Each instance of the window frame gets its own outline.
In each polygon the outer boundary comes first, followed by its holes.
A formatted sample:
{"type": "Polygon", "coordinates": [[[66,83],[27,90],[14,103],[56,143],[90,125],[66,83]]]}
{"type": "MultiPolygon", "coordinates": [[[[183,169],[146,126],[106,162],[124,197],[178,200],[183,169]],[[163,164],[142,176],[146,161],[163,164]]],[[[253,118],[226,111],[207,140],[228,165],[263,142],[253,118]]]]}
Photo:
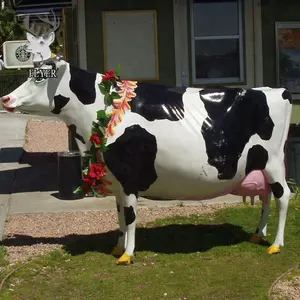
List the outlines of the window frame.
{"type": "Polygon", "coordinates": [[[193,8],[194,0],[190,0],[190,16],[191,50],[192,58],[191,56],[192,70],[192,80],[193,84],[211,84],[230,83],[237,84],[245,82],[245,62],[244,35],[245,37],[243,22],[244,18],[243,9],[243,4],[242,0],[237,0],[238,8],[239,33],[238,35],[209,36],[195,37],[194,26],[194,12],[193,8]],[[203,40],[217,40],[220,39],[239,39],[239,53],[240,77],[233,77],[211,78],[200,78],[202,79],[196,77],[195,51],[195,47],[196,41],[203,40]]]}

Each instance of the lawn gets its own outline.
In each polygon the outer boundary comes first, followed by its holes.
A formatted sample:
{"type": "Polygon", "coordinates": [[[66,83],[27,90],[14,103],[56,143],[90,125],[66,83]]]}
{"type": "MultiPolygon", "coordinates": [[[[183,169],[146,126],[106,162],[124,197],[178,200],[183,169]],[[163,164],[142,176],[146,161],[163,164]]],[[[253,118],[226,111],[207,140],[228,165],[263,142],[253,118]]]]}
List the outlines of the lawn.
{"type": "MultiPolygon", "coordinates": [[[[300,205],[298,201],[293,201],[290,206],[286,230],[285,246],[280,255],[270,255],[266,253],[267,247],[248,242],[251,232],[257,227],[260,211],[259,206],[251,207],[243,206],[221,210],[210,216],[195,215],[188,217],[176,217],[160,220],[137,229],[137,255],[133,265],[127,267],[115,265],[115,258],[107,254],[116,238],[116,232],[111,232],[95,236],[82,237],[74,243],[67,245],[61,250],[35,259],[12,275],[5,283],[1,292],[0,299],[41,299],[45,300],[60,299],[135,300],[186,299],[190,300],[213,299],[245,300],[268,299],[268,290],[274,280],[291,267],[300,263],[300,205]]],[[[268,227],[270,243],[274,240],[277,224],[277,213],[273,203],[268,227]]],[[[6,269],[2,277],[10,271],[6,269]]]]}

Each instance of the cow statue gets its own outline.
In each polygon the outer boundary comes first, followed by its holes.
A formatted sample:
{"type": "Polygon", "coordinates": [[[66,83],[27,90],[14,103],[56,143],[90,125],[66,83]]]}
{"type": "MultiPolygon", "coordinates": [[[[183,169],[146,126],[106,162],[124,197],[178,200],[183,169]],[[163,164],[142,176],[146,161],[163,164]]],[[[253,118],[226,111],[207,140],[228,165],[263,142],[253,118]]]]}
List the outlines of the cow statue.
{"type": "MultiPolygon", "coordinates": [[[[264,87],[248,89],[218,87],[220,88],[172,88],[162,85],[146,83],[137,83],[136,96],[129,104],[131,108],[124,114],[123,119],[115,128],[115,134],[107,139],[108,150],[102,155],[108,169],[107,179],[112,182],[111,189],[116,198],[120,230],[120,236],[112,254],[119,257],[116,264],[131,264],[134,255],[137,207],[138,196],[166,199],[188,199],[199,200],[212,198],[223,194],[238,193],[241,183],[254,172],[264,178],[268,192],[266,196],[259,225],[251,240],[259,243],[266,235],[266,228],[269,211],[269,197],[271,190],[275,197],[279,220],[275,241],[268,249],[269,254],[280,253],[280,247],[284,245],[284,233],[290,193],[285,177],[284,156],[284,148],[288,133],[292,107],[292,98],[288,89],[264,87]]],[[[1,98],[3,107],[11,112],[18,111],[40,115],[53,115],[59,117],[72,130],[81,153],[90,149],[89,135],[98,110],[104,109],[104,97],[98,87],[102,79],[102,75],[86,71],[70,65],[60,57],[56,56],[45,61],[42,65],[56,70],[56,78],[30,78],[15,90],[1,98]]]]}

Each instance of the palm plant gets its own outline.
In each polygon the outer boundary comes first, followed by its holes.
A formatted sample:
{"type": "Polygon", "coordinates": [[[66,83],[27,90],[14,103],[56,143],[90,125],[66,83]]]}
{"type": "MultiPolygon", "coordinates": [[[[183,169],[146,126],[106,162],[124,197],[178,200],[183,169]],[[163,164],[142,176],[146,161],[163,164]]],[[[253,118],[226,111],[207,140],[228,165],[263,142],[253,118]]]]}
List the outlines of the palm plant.
{"type": "Polygon", "coordinates": [[[2,46],[5,41],[12,40],[20,40],[25,38],[25,33],[21,23],[18,22],[15,16],[15,11],[11,9],[7,8],[0,10],[0,52],[2,55],[2,46]]]}

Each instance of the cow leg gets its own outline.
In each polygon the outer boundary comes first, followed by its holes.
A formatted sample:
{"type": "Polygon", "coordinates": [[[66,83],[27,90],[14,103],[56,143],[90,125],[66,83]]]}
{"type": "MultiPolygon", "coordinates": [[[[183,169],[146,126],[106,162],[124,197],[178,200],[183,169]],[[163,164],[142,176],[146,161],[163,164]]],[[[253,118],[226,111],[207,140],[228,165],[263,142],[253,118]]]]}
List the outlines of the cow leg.
{"type": "Polygon", "coordinates": [[[126,246],[126,228],[124,212],[124,207],[122,199],[123,198],[119,195],[117,195],[116,198],[116,202],[118,215],[119,227],[119,235],[117,244],[113,249],[111,253],[114,256],[118,257],[122,256],[125,250],[126,246]]]}
{"type": "Polygon", "coordinates": [[[126,236],[127,238],[125,251],[122,256],[118,259],[117,264],[120,265],[128,265],[133,262],[132,261],[132,257],[134,256],[135,242],[136,221],[137,199],[136,195],[132,194],[128,195],[129,196],[125,195],[122,191],[120,198],[121,197],[124,209],[124,214],[126,229],[126,236]]]}
{"type": "Polygon", "coordinates": [[[246,196],[242,196],[243,203],[245,204],[246,202],[246,196]]]}
{"type": "Polygon", "coordinates": [[[266,168],[266,172],[268,183],[269,181],[270,186],[275,198],[278,214],[278,227],[276,237],[274,242],[269,248],[267,253],[272,254],[280,253],[280,247],[284,245],[284,234],[287,214],[290,195],[290,190],[285,179],[285,169],[283,163],[276,160],[271,162],[267,164],[266,168]]]}
{"type": "Polygon", "coordinates": [[[265,242],[264,237],[266,237],[267,233],[267,222],[269,214],[270,201],[271,197],[271,193],[266,197],[260,196],[260,199],[262,202],[261,216],[260,220],[259,225],[255,232],[251,237],[250,241],[254,243],[261,244],[262,244],[265,242]]]}

